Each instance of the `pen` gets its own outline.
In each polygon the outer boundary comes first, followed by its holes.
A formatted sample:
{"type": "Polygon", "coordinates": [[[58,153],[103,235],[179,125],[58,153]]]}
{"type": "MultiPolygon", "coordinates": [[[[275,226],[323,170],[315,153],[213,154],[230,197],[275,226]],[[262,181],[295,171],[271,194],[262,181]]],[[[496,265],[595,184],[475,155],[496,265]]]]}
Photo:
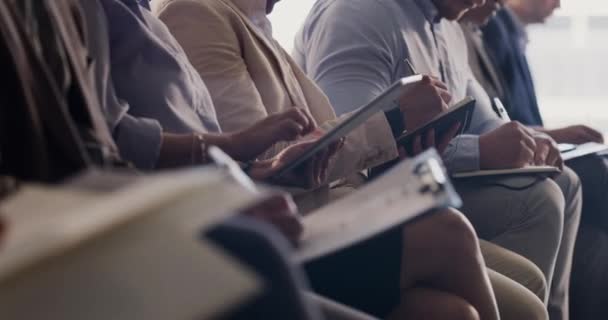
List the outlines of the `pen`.
{"type": "Polygon", "coordinates": [[[495,98],[493,99],[494,105],[494,111],[498,114],[499,118],[500,118],[507,121],[511,121],[510,117],[507,112],[506,109],[499,98],[495,98]]]}
{"type": "Polygon", "coordinates": [[[411,75],[417,75],[418,73],[415,69],[414,67],[408,58],[407,57],[404,61],[406,64],[408,68],[411,75]]]}

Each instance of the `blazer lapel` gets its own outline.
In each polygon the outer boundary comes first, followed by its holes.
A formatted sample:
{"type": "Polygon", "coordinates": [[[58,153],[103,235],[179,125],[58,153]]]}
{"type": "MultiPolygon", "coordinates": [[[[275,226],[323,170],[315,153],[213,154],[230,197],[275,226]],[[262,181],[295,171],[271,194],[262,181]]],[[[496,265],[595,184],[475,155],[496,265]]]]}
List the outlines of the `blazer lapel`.
{"type": "Polygon", "coordinates": [[[272,55],[271,58],[280,71],[281,77],[288,92],[290,98],[293,105],[306,105],[306,100],[303,95],[303,93],[298,84],[293,81],[298,80],[292,70],[288,59],[277,43],[270,39],[256,26],[250,20],[231,0],[218,0],[221,1],[231,8],[235,13],[241,17],[248,29],[265,47],[272,55]],[[283,61],[287,61],[289,63],[284,63],[283,61]]]}

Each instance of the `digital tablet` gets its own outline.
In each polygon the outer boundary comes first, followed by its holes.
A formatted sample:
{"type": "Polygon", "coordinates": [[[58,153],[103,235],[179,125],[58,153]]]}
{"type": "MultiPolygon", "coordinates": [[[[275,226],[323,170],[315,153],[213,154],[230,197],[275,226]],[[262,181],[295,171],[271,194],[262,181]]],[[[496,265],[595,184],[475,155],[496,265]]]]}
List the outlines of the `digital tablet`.
{"type": "Polygon", "coordinates": [[[392,110],[399,107],[399,98],[405,94],[424,78],[421,74],[403,78],[398,81],[381,94],[366,105],[353,112],[335,127],[323,135],[316,143],[311,146],[299,157],[293,161],[287,164],[275,174],[275,177],[281,176],[299,166],[319,152],[345,136],[352,131],[357,128],[371,117],[375,115],[379,112],[384,112],[392,110]]]}
{"type": "Polygon", "coordinates": [[[460,122],[459,134],[461,134],[468,130],[475,107],[476,100],[471,97],[467,97],[455,105],[437,116],[419,128],[410,132],[405,132],[404,134],[397,138],[397,143],[407,149],[412,147],[413,139],[417,136],[427,132],[431,129],[434,129],[437,137],[440,137],[444,134],[456,123],[460,122]]]}

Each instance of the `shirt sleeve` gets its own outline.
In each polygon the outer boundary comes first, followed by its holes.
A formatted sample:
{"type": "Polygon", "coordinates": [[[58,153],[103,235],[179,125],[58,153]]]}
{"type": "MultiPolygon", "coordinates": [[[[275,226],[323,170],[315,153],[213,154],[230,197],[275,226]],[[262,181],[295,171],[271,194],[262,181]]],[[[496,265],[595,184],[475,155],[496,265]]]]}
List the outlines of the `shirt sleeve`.
{"type": "Polygon", "coordinates": [[[129,105],[118,97],[114,89],[112,81],[107,81],[106,85],[104,109],[106,120],[112,131],[112,134],[121,155],[124,160],[131,162],[138,168],[144,170],[153,170],[156,166],[160,153],[163,129],[157,120],[132,116],[128,113],[129,105]]]}
{"type": "Polygon", "coordinates": [[[294,57],[298,63],[320,87],[328,97],[337,115],[341,115],[353,111],[367,103],[387,89],[394,81],[395,60],[392,53],[397,47],[389,32],[382,32],[396,27],[390,17],[392,16],[382,4],[370,4],[365,7],[376,6],[375,10],[359,8],[357,4],[346,1],[336,1],[322,9],[327,11],[314,16],[314,19],[309,19],[296,40],[294,57]]]}
{"type": "Polygon", "coordinates": [[[479,136],[485,133],[492,131],[506,123],[506,121],[499,118],[493,110],[491,101],[487,93],[475,79],[471,77],[467,85],[467,95],[476,99],[476,107],[474,112],[471,126],[465,135],[461,135],[453,139],[443,154],[443,159],[449,172],[463,172],[480,170],[480,159],[479,136]]]}

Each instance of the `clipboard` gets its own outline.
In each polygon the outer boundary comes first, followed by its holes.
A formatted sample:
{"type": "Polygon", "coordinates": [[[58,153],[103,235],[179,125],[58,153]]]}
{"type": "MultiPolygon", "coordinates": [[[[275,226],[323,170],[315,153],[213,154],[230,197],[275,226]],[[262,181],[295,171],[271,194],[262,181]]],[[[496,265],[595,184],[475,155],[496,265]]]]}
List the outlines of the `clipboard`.
{"type": "Polygon", "coordinates": [[[447,176],[440,157],[435,150],[429,150],[417,157],[403,161],[357,191],[303,217],[304,233],[295,254],[297,261],[306,262],[317,259],[375,236],[397,225],[409,222],[437,208],[450,207],[460,207],[462,202],[447,176]]]}
{"type": "Polygon", "coordinates": [[[320,151],[326,148],[334,142],[344,137],[357,128],[373,116],[380,112],[386,112],[399,107],[399,98],[410,90],[423,79],[422,74],[403,78],[396,82],[384,92],[367,104],[349,115],[336,126],[322,136],[315,144],[311,146],[299,157],[293,161],[284,165],[274,176],[279,177],[284,175],[288,172],[293,170],[308,160],[320,151]]]}
{"type": "Polygon", "coordinates": [[[460,122],[461,126],[459,130],[459,135],[465,132],[469,129],[472,117],[475,109],[476,101],[473,97],[467,97],[452,107],[438,115],[421,127],[410,132],[406,132],[397,138],[397,143],[407,148],[411,148],[414,138],[434,128],[436,136],[441,136],[449,130],[453,124],[460,122]]]}

